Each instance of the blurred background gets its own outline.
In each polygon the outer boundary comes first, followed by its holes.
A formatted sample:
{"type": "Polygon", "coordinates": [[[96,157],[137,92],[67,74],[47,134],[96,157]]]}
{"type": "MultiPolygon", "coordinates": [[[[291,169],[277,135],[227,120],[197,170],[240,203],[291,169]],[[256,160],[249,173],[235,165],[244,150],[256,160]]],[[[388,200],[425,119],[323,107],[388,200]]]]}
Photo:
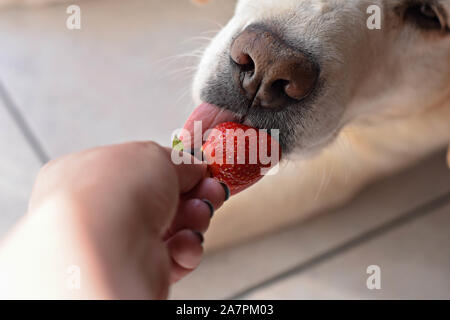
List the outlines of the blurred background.
{"type": "MultiPolygon", "coordinates": [[[[200,7],[187,0],[88,0],[75,2],[81,7],[82,30],[66,29],[67,6],[73,3],[57,1],[36,5],[39,1],[0,1],[0,236],[4,235],[25,211],[33,181],[40,166],[52,158],[94,146],[134,140],[152,139],[169,146],[171,133],[181,126],[193,107],[190,92],[191,81],[199,55],[208,41],[233,14],[235,0],[216,0],[200,7]]],[[[450,299],[450,173],[445,164],[445,153],[443,149],[416,166],[373,184],[346,206],[318,216],[303,223],[239,245],[208,254],[198,270],[175,286],[171,296],[176,299],[212,299],[225,298],[248,299],[376,299],[427,298],[450,299]],[[381,268],[381,290],[369,290],[367,286],[367,268],[372,264],[381,268]]]]}

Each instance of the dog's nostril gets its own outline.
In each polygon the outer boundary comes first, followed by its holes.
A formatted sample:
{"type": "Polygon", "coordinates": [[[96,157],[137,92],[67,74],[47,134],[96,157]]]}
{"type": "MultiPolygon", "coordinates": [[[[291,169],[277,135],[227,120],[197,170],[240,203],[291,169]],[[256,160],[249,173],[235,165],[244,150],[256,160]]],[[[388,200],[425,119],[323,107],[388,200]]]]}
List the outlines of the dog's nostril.
{"type": "Polygon", "coordinates": [[[289,96],[286,91],[286,87],[289,85],[289,81],[288,80],[284,80],[281,79],[274,81],[271,86],[272,91],[279,96],[286,95],[288,95],[289,96]]]}
{"type": "Polygon", "coordinates": [[[252,71],[252,73],[255,69],[255,65],[253,60],[248,54],[247,56],[246,54],[248,63],[247,61],[245,64],[241,64],[240,67],[243,72],[248,72],[252,71]]]}
{"type": "Polygon", "coordinates": [[[285,85],[284,90],[285,94],[289,97],[295,100],[301,100],[307,96],[308,95],[309,95],[312,89],[312,85],[314,85],[314,82],[305,81],[302,79],[299,81],[291,81],[285,85]]]}
{"type": "Polygon", "coordinates": [[[255,64],[252,58],[248,54],[241,52],[235,53],[237,52],[232,52],[231,56],[232,60],[236,63],[241,71],[244,72],[254,71],[255,67],[255,64]]]}
{"type": "Polygon", "coordinates": [[[232,71],[236,83],[242,90],[247,99],[253,99],[257,104],[264,107],[278,108],[288,104],[295,100],[299,101],[310,95],[314,88],[320,72],[313,60],[299,49],[292,47],[275,34],[260,25],[251,25],[235,38],[231,45],[230,56],[236,67],[232,71]]]}

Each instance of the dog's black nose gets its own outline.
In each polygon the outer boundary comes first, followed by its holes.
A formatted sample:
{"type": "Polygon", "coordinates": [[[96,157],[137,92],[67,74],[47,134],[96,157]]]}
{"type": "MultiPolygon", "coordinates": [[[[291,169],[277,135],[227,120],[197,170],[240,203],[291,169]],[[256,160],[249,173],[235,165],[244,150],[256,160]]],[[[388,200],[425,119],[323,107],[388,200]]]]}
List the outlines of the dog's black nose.
{"type": "Polygon", "coordinates": [[[311,93],[317,81],[319,74],[319,68],[301,51],[291,46],[271,32],[259,26],[249,26],[234,40],[231,46],[231,58],[234,62],[233,73],[234,79],[243,90],[247,98],[264,107],[279,108],[293,100],[302,100],[311,93]]]}

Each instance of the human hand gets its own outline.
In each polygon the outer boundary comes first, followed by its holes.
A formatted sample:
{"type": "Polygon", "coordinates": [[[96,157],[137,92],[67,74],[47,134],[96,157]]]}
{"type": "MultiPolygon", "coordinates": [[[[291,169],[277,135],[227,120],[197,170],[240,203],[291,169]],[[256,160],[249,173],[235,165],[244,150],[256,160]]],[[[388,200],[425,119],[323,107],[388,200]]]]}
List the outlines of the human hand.
{"type": "MultiPolygon", "coordinates": [[[[183,164],[175,166],[171,161],[170,151],[150,141],[98,148],[67,156],[49,163],[41,171],[37,179],[30,202],[28,213],[6,240],[0,253],[0,273],[9,278],[9,288],[1,288],[3,293],[8,290],[8,295],[42,298],[166,298],[169,284],[183,277],[199,265],[203,251],[201,235],[208,227],[212,211],[204,199],[208,199],[214,208],[218,209],[225,200],[225,191],[222,185],[210,178],[205,178],[206,168],[204,164],[187,165],[183,164]],[[68,290],[67,285],[67,268],[72,265],[80,267],[81,285],[79,290],[68,290]],[[14,283],[12,275],[20,275],[20,280],[14,283]]],[[[192,157],[184,153],[182,157],[192,157]]]]}

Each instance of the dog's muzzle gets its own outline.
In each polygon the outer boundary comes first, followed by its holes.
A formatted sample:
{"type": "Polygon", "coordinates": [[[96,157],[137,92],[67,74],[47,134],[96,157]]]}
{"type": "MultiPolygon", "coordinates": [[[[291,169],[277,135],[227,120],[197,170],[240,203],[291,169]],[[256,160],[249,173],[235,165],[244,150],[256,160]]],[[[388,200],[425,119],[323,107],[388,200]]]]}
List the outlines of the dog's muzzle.
{"type": "Polygon", "coordinates": [[[242,94],[256,106],[267,108],[277,108],[303,100],[313,91],[319,76],[319,70],[310,58],[304,53],[288,44],[276,35],[262,26],[256,25],[251,25],[235,38],[231,45],[230,52],[233,77],[242,94]]]}

